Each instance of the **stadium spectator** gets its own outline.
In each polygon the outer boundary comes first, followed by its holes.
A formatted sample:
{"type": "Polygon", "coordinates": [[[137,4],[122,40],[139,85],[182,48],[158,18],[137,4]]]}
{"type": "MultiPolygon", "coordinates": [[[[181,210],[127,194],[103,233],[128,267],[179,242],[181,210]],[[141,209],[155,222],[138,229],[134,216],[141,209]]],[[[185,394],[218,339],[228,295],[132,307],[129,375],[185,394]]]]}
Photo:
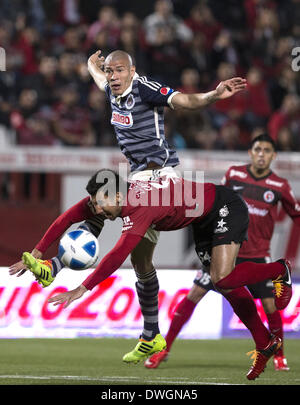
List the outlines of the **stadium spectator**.
{"type": "Polygon", "coordinates": [[[180,42],[190,42],[192,38],[192,31],[187,26],[181,18],[174,14],[173,9],[172,0],[156,0],[154,7],[154,12],[145,18],[143,23],[143,27],[145,31],[145,39],[147,44],[152,46],[156,46],[161,44],[162,30],[167,38],[171,37],[180,42]]]}
{"type": "Polygon", "coordinates": [[[187,68],[192,68],[197,69],[200,75],[200,80],[202,87],[207,89],[213,78],[212,77],[210,57],[210,53],[205,51],[205,39],[204,35],[200,32],[194,34],[192,40],[189,45],[189,53],[187,63],[187,68]]]}
{"type": "Polygon", "coordinates": [[[76,72],[76,56],[71,53],[63,52],[59,57],[56,78],[56,91],[60,91],[61,87],[63,87],[67,85],[76,84],[77,77],[76,72]]]}
{"type": "Polygon", "coordinates": [[[245,114],[242,120],[246,123],[247,127],[250,131],[254,128],[258,126],[265,126],[271,113],[271,107],[266,83],[263,77],[263,73],[259,68],[255,67],[251,67],[247,73],[246,80],[247,78],[247,94],[244,95],[246,102],[245,114]]]}
{"type": "MultiPolygon", "coordinates": [[[[300,82],[298,78],[299,74],[291,69],[290,65],[285,66],[276,78],[272,78],[269,82],[269,94],[271,106],[273,111],[277,110],[281,107],[284,97],[288,94],[292,94],[292,93],[300,95],[300,82]]],[[[266,80],[266,85],[268,82],[266,80]]]]}
{"type": "Polygon", "coordinates": [[[220,33],[222,26],[215,18],[211,10],[207,4],[200,2],[193,7],[192,7],[188,18],[184,21],[187,26],[192,30],[194,36],[200,33],[203,37],[203,43],[205,48],[205,52],[210,52],[213,46],[215,40],[220,33]]]}
{"type": "Polygon", "coordinates": [[[284,98],[280,109],[276,111],[272,114],[268,123],[268,128],[270,135],[275,142],[277,142],[278,134],[280,129],[284,126],[289,127],[295,134],[295,136],[299,135],[300,121],[300,103],[298,95],[292,94],[287,94],[284,98]]]}
{"type": "Polygon", "coordinates": [[[56,145],[59,143],[57,139],[52,132],[49,118],[41,113],[37,113],[32,115],[25,120],[23,125],[17,130],[17,140],[19,145],[28,145],[51,146],[56,145]]]}
{"type": "Polygon", "coordinates": [[[25,120],[30,117],[39,110],[38,99],[38,95],[36,91],[32,89],[25,89],[21,91],[18,99],[18,103],[12,111],[10,117],[12,127],[17,130],[21,129],[25,124],[25,120]]]}
{"type": "Polygon", "coordinates": [[[110,6],[104,6],[99,9],[98,15],[98,19],[89,26],[87,33],[87,42],[86,46],[89,48],[95,40],[97,35],[101,32],[105,31],[107,38],[107,47],[111,49],[116,47],[118,42],[120,31],[120,22],[119,17],[115,8],[110,6]]]}
{"type": "Polygon", "coordinates": [[[201,90],[199,85],[200,81],[200,77],[198,71],[195,69],[189,68],[185,68],[187,69],[184,69],[181,75],[181,84],[179,88],[178,87],[178,91],[191,94],[194,93],[199,93],[201,90]]]}
{"type": "Polygon", "coordinates": [[[244,149],[244,148],[241,143],[240,138],[240,129],[236,122],[234,121],[226,121],[228,122],[224,123],[220,130],[219,136],[215,143],[216,148],[222,150],[233,151],[239,149],[244,149]]]}
{"type": "Polygon", "coordinates": [[[66,146],[91,146],[95,145],[95,136],[90,121],[90,111],[85,107],[78,106],[79,96],[78,90],[72,85],[61,87],[60,98],[58,103],[54,108],[52,123],[53,125],[55,135],[62,144],[66,146]]]}
{"type": "Polygon", "coordinates": [[[20,32],[16,41],[14,41],[13,45],[16,51],[21,55],[22,61],[21,73],[25,75],[29,74],[36,73],[38,69],[38,57],[37,52],[41,44],[38,31],[31,26],[27,26],[20,32]]]}
{"type": "Polygon", "coordinates": [[[277,140],[277,147],[278,151],[291,152],[295,150],[297,145],[299,148],[299,139],[298,142],[294,139],[291,130],[287,127],[283,127],[278,131],[277,140]]]}
{"type": "Polygon", "coordinates": [[[56,99],[56,83],[57,61],[56,57],[48,56],[43,56],[40,60],[38,70],[35,74],[27,75],[23,78],[21,85],[24,88],[30,88],[36,91],[38,95],[39,103],[43,106],[52,106],[56,99]]]}
{"type": "MultiPolygon", "coordinates": [[[[238,121],[244,114],[246,110],[246,100],[244,94],[240,93],[231,98],[219,101],[212,106],[210,108],[212,124],[214,128],[219,129],[228,121],[233,120],[238,121]]],[[[225,80],[235,75],[235,69],[234,65],[226,62],[223,62],[219,64],[214,82],[211,87],[213,87],[219,82],[225,80]]]]}
{"type": "Polygon", "coordinates": [[[90,121],[94,131],[95,135],[95,142],[96,146],[107,147],[113,147],[117,146],[117,144],[115,136],[112,136],[110,128],[110,112],[107,105],[105,95],[103,92],[99,92],[98,88],[95,85],[90,91],[88,97],[88,105],[90,113],[90,121]]]}

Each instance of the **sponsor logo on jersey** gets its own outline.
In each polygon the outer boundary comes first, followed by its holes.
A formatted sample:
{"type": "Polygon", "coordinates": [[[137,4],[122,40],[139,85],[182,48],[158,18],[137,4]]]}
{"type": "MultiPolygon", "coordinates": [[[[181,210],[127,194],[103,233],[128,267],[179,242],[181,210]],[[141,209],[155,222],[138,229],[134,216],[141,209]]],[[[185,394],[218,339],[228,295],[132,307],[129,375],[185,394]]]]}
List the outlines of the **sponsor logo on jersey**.
{"type": "Polygon", "coordinates": [[[133,121],[132,114],[124,114],[114,111],[112,112],[111,123],[113,125],[115,125],[122,128],[128,128],[132,127],[133,123],[133,121]]]}
{"type": "Polygon", "coordinates": [[[163,87],[160,89],[160,93],[163,95],[166,95],[171,94],[174,90],[168,87],[163,87]]]}
{"type": "Polygon", "coordinates": [[[264,200],[268,203],[274,202],[273,201],[275,197],[274,193],[270,190],[269,190],[265,192],[263,196],[264,200]]]}
{"type": "Polygon", "coordinates": [[[131,217],[127,216],[123,218],[123,223],[122,232],[128,230],[132,228],[133,224],[133,223],[130,218],[131,217]]]}
{"type": "Polygon", "coordinates": [[[243,179],[247,177],[247,174],[243,172],[232,169],[231,168],[229,175],[231,177],[237,176],[238,177],[243,178],[243,179]]]}
{"type": "Polygon", "coordinates": [[[269,179],[266,179],[265,183],[266,181],[266,185],[267,184],[277,187],[282,187],[284,183],[282,182],[277,182],[273,180],[269,179]]]}
{"type": "Polygon", "coordinates": [[[249,214],[260,216],[264,217],[265,216],[268,214],[268,210],[266,209],[261,209],[256,207],[252,204],[249,204],[246,202],[248,208],[249,214]]]}

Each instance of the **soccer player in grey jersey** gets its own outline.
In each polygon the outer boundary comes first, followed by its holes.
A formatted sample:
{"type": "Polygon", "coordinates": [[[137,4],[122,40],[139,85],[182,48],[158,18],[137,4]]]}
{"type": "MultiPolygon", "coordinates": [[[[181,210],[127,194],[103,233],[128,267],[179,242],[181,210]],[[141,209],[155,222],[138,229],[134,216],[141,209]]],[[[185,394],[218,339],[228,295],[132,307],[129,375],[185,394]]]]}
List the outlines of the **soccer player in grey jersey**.
{"type": "MultiPolygon", "coordinates": [[[[88,69],[99,89],[105,91],[110,102],[112,111],[111,123],[114,127],[118,142],[122,152],[127,158],[134,173],[131,178],[135,180],[150,180],[155,175],[171,177],[178,176],[173,168],[180,164],[176,152],[170,148],[165,138],[164,129],[164,107],[194,109],[203,108],[218,100],[227,98],[246,88],[246,80],[239,77],[230,79],[220,83],[215,90],[206,93],[192,94],[184,94],[144,76],[140,77],[137,73],[131,57],[128,53],[118,50],[111,52],[105,59],[99,50],[88,59],[88,69]]],[[[141,337],[146,340],[153,340],[159,332],[158,321],[158,281],[152,261],[154,249],[158,239],[158,232],[150,228],[140,243],[131,254],[131,260],[137,276],[137,291],[144,320],[144,329],[141,337]]]]}
{"type": "Polygon", "coordinates": [[[218,100],[229,97],[246,87],[246,79],[234,78],[220,83],[216,90],[207,93],[193,94],[183,94],[167,86],[152,80],[145,76],[141,77],[137,74],[130,55],[122,51],[117,50],[108,55],[105,59],[99,50],[88,59],[88,68],[98,87],[106,93],[110,102],[112,111],[111,123],[114,127],[118,142],[122,152],[127,158],[133,171],[141,171],[147,169],[159,169],[178,166],[179,162],[176,152],[169,147],[164,134],[164,107],[167,106],[173,109],[180,108],[195,109],[204,107],[218,100]]]}

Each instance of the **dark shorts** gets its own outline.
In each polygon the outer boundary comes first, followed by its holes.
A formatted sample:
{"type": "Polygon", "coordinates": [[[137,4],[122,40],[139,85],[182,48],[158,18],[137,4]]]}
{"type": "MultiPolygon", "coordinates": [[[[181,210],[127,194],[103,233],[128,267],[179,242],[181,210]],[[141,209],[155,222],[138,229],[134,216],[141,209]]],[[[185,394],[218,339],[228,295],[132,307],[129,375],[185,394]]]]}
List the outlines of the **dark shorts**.
{"type": "Polygon", "coordinates": [[[226,244],[230,244],[234,242],[242,244],[247,238],[248,223],[249,223],[248,209],[245,203],[240,196],[235,191],[223,186],[216,186],[216,196],[214,206],[212,210],[201,222],[192,224],[193,234],[196,252],[203,266],[208,267],[210,266],[211,251],[214,246],[226,244]]]}
{"type": "MultiPolygon", "coordinates": [[[[274,287],[271,280],[265,280],[256,284],[246,285],[252,295],[255,299],[274,298],[273,291],[274,287]]],[[[202,267],[204,268],[198,271],[194,280],[194,284],[208,291],[213,290],[211,291],[216,291],[215,287],[211,281],[211,279],[209,271],[209,267],[202,267]]],[[[257,263],[266,263],[270,262],[270,258],[237,258],[236,265],[244,262],[249,261],[257,263]]]]}

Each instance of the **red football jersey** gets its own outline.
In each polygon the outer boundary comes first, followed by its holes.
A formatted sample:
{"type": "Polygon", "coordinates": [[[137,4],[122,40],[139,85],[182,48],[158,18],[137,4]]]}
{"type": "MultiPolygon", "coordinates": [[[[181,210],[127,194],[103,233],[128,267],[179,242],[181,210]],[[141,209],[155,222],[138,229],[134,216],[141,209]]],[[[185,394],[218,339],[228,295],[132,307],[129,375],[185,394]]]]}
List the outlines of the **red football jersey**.
{"type": "Polygon", "coordinates": [[[214,204],[215,198],[215,185],[211,183],[198,183],[182,180],[184,179],[172,180],[159,179],[158,181],[136,181],[131,183],[127,196],[126,203],[122,208],[121,216],[123,220],[123,225],[122,234],[115,246],[100,262],[94,272],[89,275],[83,284],[87,289],[91,289],[96,285],[101,282],[120,267],[126,258],[139,242],[149,227],[159,231],[170,231],[183,228],[195,221],[199,221],[210,212],[214,204]]]}
{"type": "Polygon", "coordinates": [[[123,206],[121,216],[123,220],[123,226],[122,233],[129,233],[143,236],[150,226],[157,231],[170,231],[184,228],[194,221],[197,216],[200,221],[212,208],[215,198],[215,185],[212,183],[198,183],[181,179],[171,180],[160,179],[159,181],[136,181],[131,183],[127,197],[127,204],[123,206]]]}
{"type": "Polygon", "coordinates": [[[278,176],[272,171],[266,176],[262,178],[256,178],[249,170],[250,165],[245,165],[241,166],[233,166],[228,169],[221,183],[236,191],[242,196],[248,207],[249,215],[248,241],[244,241],[239,253],[239,257],[248,258],[256,258],[270,256],[270,244],[273,233],[275,223],[278,213],[278,204],[281,203],[284,209],[291,218],[300,226],[300,207],[296,200],[289,184],[287,180],[278,176]]]}

